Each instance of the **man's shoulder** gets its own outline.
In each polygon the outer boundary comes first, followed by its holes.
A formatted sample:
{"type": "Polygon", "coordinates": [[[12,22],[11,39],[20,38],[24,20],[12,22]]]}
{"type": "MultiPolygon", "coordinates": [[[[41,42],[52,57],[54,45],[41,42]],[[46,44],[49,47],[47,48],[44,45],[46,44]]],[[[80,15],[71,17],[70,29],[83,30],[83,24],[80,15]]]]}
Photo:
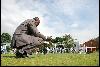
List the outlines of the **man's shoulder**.
{"type": "Polygon", "coordinates": [[[27,23],[31,24],[34,24],[35,20],[33,19],[28,19],[21,23],[22,24],[29,24],[27,23]]]}
{"type": "Polygon", "coordinates": [[[26,20],[19,25],[27,25],[27,24],[31,25],[35,27],[35,23],[34,25],[35,20],[33,19],[28,19],[26,20]]]}

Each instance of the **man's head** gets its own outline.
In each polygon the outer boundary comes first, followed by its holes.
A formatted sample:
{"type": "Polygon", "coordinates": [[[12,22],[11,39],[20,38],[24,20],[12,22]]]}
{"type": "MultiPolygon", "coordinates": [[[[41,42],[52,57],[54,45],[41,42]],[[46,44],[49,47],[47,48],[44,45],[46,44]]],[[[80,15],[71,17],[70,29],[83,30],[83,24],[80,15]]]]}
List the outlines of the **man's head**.
{"type": "Polygon", "coordinates": [[[35,21],[35,25],[38,26],[40,22],[39,18],[38,17],[36,17],[32,19],[36,20],[35,21]]]}

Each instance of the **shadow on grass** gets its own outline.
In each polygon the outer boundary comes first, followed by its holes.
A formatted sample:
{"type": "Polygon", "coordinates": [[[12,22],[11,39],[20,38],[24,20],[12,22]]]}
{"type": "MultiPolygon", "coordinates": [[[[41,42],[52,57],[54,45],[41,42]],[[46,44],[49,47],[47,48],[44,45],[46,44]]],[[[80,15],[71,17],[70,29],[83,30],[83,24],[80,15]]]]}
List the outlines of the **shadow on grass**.
{"type": "Polygon", "coordinates": [[[4,58],[17,58],[15,59],[20,58],[36,58],[34,57],[22,57],[10,56],[1,56],[4,58]]]}
{"type": "Polygon", "coordinates": [[[16,56],[3,56],[1,57],[8,58],[16,58],[16,56]]]}

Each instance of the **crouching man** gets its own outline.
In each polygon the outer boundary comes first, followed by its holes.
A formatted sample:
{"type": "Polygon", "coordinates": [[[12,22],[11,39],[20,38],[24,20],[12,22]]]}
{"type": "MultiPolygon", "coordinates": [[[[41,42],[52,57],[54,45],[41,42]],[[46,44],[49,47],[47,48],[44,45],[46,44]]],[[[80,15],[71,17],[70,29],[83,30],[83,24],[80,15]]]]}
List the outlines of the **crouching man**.
{"type": "Polygon", "coordinates": [[[16,48],[16,54],[15,52],[17,58],[18,57],[27,57],[27,54],[31,55],[32,54],[32,50],[33,48],[41,46],[44,42],[45,41],[51,40],[50,39],[50,37],[47,37],[42,34],[38,31],[37,26],[39,25],[40,21],[38,17],[36,17],[32,19],[28,19],[21,23],[16,29],[13,35],[11,45],[12,48],[16,48]]]}

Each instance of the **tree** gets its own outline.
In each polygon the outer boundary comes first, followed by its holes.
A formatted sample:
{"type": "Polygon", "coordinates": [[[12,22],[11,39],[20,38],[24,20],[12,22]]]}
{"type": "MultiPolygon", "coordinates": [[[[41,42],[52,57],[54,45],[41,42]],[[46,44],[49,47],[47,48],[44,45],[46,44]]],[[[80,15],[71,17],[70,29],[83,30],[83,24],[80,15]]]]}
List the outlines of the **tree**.
{"type": "Polygon", "coordinates": [[[11,41],[11,36],[7,33],[2,33],[1,38],[1,42],[4,43],[10,43],[11,41]]]}
{"type": "Polygon", "coordinates": [[[68,48],[74,47],[74,43],[75,45],[74,40],[69,33],[69,35],[64,34],[66,35],[63,36],[63,44],[66,44],[64,46],[68,48]]]}
{"type": "Polygon", "coordinates": [[[75,39],[73,39],[71,35],[69,34],[70,35],[65,34],[65,35],[61,37],[56,37],[54,40],[53,38],[51,42],[53,43],[60,44],[64,44],[64,47],[69,48],[76,46],[75,45],[75,44],[74,40],[77,40],[75,39]]]}
{"type": "Polygon", "coordinates": [[[56,37],[54,40],[53,38],[51,42],[53,43],[62,44],[63,40],[61,37],[56,37]]]}

